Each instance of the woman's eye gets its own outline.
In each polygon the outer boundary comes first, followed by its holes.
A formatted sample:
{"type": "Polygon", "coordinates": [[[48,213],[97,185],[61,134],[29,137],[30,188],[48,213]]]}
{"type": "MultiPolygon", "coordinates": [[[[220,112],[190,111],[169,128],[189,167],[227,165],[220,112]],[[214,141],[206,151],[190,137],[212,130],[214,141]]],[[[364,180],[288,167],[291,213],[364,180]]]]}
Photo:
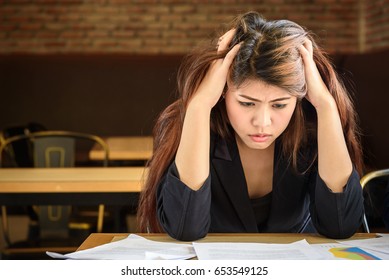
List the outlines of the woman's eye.
{"type": "Polygon", "coordinates": [[[274,107],[272,108],[281,109],[283,108],[286,107],[287,104],[273,104],[272,106],[274,107]]]}
{"type": "Polygon", "coordinates": [[[255,103],[251,102],[245,102],[239,101],[239,104],[245,107],[250,107],[255,105],[255,103]]]}

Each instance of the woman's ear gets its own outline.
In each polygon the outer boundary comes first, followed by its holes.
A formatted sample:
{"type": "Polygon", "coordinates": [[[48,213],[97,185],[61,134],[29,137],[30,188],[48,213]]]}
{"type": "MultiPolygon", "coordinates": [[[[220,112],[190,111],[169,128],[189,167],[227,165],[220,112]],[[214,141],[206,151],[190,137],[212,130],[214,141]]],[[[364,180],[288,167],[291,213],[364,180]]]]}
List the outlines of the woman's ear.
{"type": "Polygon", "coordinates": [[[228,90],[228,86],[227,83],[226,83],[223,90],[222,94],[222,98],[224,99],[226,94],[228,90]]]}
{"type": "Polygon", "coordinates": [[[223,101],[225,98],[226,93],[224,90],[223,92],[219,99],[219,102],[223,101]]]}

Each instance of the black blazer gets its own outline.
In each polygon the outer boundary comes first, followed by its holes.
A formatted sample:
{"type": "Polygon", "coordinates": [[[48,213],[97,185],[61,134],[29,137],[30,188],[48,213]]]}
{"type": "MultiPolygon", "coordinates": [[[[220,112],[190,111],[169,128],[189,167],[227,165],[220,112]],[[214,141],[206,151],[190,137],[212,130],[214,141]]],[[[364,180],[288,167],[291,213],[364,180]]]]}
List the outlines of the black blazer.
{"type": "Polygon", "coordinates": [[[276,141],[272,195],[270,213],[265,226],[258,229],[248,193],[246,182],[237,146],[235,141],[228,142],[212,135],[211,140],[210,167],[210,174],[201,188],[197,192],[192,190],[179,180],[179,175],[174,162],[170,165],[158,188],[157,197],[157,212],[160,223],[166,232],[175,239],[188,241],[202,238],[209,232],[227,233],[242,232],[309,232],[317,230],[321,234],[331,238],[347,238],[354,234],[360,226],[364,212],[362,190],[357,173],[354,169],[342,193],[332,193],[318,175],[317,166],[313,166],[303,175],[296,174],[288,162],[281,154],[278,141],[276,141]]]}

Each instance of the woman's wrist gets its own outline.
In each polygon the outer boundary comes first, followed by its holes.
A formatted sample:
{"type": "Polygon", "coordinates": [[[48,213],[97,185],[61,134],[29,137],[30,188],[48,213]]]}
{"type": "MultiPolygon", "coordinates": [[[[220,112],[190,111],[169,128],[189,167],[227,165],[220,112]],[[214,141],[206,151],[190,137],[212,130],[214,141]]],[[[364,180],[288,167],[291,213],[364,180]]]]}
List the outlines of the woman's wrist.
{"type": "Polygon", "coordinates": [[[317,101],[315,105],[315,108],[318,114],[322,112],[326,112],[331,111],[338,110],[336,102],[332,95],[330,95],[329,93],[325,96],[324,96],[318,100],[317,101]]]}
{"type": "Polygon", "coordinates": [[[210,113],[213,107],[213,105],[208,101],[196,96],[194,96],[190,101],[187,108],[187,111],[191,110],[192,111],[207,113],[211,114],[210,113]]]}

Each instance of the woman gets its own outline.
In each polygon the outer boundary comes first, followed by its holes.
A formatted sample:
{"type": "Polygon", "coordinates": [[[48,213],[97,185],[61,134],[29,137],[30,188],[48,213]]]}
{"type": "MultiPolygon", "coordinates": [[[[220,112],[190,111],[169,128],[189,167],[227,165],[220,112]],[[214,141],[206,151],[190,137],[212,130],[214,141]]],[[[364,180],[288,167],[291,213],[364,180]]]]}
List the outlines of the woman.
{"type": "Polygon", "coordinates": [[[153,157],[149,163],[150,170],[144,191],[141,196],[138,213],[139,229],[153,232],[164,231],[174,238],[181,240],[195,240],[203,237],[209,232],[317,232],[331,238],[347,238],[356,232],[360,225],[363,214],[363,199],[358,173],[362,170],[361,153],[358,138],[355,112],[351,101],[328,60],[309,34],[297,24],[287,20],[265,21],[257,12],[249,12],[237,18],[229,31],[219,38],[215,49],[215,43],[189,55],[183,63],[178,74],[178,92],[180,97],[162,113],[155,127],[155,145],[153,157]]]}

